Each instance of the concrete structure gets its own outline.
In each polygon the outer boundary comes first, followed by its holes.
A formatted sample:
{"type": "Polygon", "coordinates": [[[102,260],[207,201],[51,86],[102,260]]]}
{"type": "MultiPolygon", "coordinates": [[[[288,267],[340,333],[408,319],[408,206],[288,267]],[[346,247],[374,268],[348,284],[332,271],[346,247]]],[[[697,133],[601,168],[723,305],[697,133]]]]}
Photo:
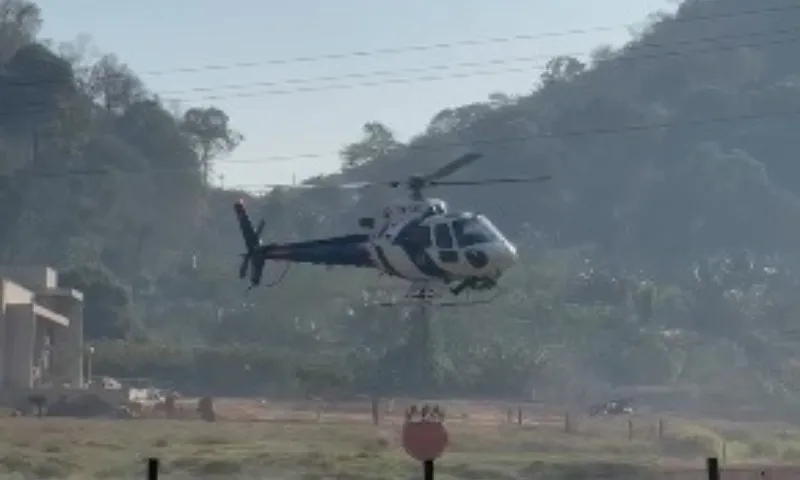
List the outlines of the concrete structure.
{"type": "Polygon", "coordinates": [[[53,387],[84,388],[83,333],[83,297],[81,293],[71,289],[59,288],[57,273],[49,267],[0,267],[0,386],[5,392],[53,387]]]}

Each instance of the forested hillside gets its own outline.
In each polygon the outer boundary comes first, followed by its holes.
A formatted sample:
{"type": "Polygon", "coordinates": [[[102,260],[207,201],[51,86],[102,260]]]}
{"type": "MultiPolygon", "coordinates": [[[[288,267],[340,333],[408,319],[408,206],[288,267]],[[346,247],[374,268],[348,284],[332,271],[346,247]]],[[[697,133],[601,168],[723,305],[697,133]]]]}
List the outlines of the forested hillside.
{"type": "MultiPolygon", "coordinates": [[[[440,112],[408,143],[400,143],[379,119],[365,119],[362,139],[342,149],[343,173],[321,181],[393,179],[434,168],[470,148],[486,154],[484,160],[458,175],[466,177],[551,174],[556,178],[547,186],[436,191],[454,207],[482,210],[519,244],[523,260],[503,282],[512,291],[490,306],[439,312],[430,328],[404,318],[403,313],[368,305],[363,297],[379,288],[375,274],[293,267],[280,285],[245,296],[235,274],[241,243],[231,213],[232,200],[243,194],[210,187],[207,174],[217,155],[234,149],[240,140],[224,111],[203,105],[169,109],[113,54],[87,65],[75,48],[55,47],[38,40],[39,11],[22,0],[6,0],[0,27],[0,252],[3,263],[48,263],[68,271],[64,278],[87,292],[87,335],[97,341],[97,370],[117,375],[153,376],[183,386],[232,391],[338,387],[353,392],[414,392],[526,397],[534,387],[539,398],[580,400],[620,386],[649,385],[694,389],[719,404],[800,407],[800,373],[797,366],[800,260],[800,58],[796,57],[800,6],[786,0],[686,0],[674,16],[658,15],[620,51],[599,46],[588,62],[569,57],[552,58],[542,76],[531,75],[531,92],[516,97],[498,93],[487,100],[440,112]]],[[[268,218],[267,239],[299,238],[354,230],[356,215],[392,194],[324,191],[277,191],[249,200],[254,214],[268,218]]],[[[266,282],[278,277],[284,266],[268,266],[266,282]]]]}

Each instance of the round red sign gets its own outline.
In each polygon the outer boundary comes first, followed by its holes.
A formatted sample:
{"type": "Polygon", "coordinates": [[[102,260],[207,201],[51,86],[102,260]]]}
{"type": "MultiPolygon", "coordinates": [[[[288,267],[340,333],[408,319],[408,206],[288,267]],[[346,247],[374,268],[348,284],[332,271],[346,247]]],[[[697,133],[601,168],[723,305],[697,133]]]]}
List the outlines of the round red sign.
{"type": "Polygon", "coordinates": [[[423,422],[406,422],[403,428],[402,435],[403,445],[406,452],[413,458],[421,462],[436,459],[442,455],[448,442],[448,435],[444,425],[440,422],[423,422]]]}

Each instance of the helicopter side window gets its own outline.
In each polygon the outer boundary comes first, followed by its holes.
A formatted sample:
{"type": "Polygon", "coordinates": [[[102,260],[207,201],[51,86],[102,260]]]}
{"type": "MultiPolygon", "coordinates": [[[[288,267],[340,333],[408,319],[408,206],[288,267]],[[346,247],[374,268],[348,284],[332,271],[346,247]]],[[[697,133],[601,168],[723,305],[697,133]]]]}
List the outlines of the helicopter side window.
{"type": "Polygon", "coordinates": [[[436,246],[441,249],[450,249],[454,248],[454,243],[450,228],[447,223],[439,223],[434,227],[434,231],[436,242],[436,246]]]}
{"type": "Polygon", "coordinates": [[[454,220],[452,224],[454,233],[459,246],[462,247],[467,247],[475,245],[495,242],[501,239],[495,231],[495,230],[486,224],[481,217],[470,217],[466,218],[461,218],[454,220]]]}
{"type": "Polygon", "coordinates": [[[400,235],[400,241],[422,247],[426,249],[432,247],[431,228],[428,226],[416,224],[411,224],[406,227],[400,235]]]}

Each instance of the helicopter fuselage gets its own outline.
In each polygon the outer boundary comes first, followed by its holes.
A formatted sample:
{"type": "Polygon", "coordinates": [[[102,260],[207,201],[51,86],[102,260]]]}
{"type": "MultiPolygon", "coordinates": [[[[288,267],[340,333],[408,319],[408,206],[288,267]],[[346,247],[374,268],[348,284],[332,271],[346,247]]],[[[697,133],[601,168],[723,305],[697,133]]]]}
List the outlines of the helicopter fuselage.
{"type": "MultiPolygon", "coordinates": [[[[438,282],[446,284],[457,281],[468,281],[475,284],[492,285],[503,272],[515,264],[517,259],[516,249],[484,215],[468,212],[448,213],[445,203],[436,199],[385,208],[381,224],[375,225],[368,233],[347,235],[292,243],[257,245],[254,249],[254,258],[260,261],[275,260],[333,266],[372,268],[388,275],[414,282],[438,282]]],[[[252,228],[242,205],[238,203],[237,212],[244,236],[252,228]]]]}
{"type": "MultiPolygon", "coordinates": [[[[263,219],[254,229],[241,202],[234,206],[246,248],[239,273],[243,279],[249,270],[251,287],[259,285],[266,260],[274,260],[332,266],[371,268],[412,282],[412,286],[434,282],[446,284],[458,282],[450,291],[457,296],[464,289],[483,290],[494,288],[499,277],[517,261],[517,250],[485,216],[469,212],[448,213],[446,202],[425,197],[422,192],[430,187],[525,183],[549,180],[549,176],[530,178],[513,177],[478,180],[446,180],[445,178],[482,157],[480,153],[470,151],[426,175],[414,175],[402,181],[368,182],[340,185],[340,188],[364,188],[377,185],[408,190],[410,201],[385,207],[380,218],[366,217],[359,219],[358,224],[367,232],[300,242],[262,244],[260,236],[265,224],[263,219]]],[[[418,290],[428,290],[423,286],[418,290]]]]}

